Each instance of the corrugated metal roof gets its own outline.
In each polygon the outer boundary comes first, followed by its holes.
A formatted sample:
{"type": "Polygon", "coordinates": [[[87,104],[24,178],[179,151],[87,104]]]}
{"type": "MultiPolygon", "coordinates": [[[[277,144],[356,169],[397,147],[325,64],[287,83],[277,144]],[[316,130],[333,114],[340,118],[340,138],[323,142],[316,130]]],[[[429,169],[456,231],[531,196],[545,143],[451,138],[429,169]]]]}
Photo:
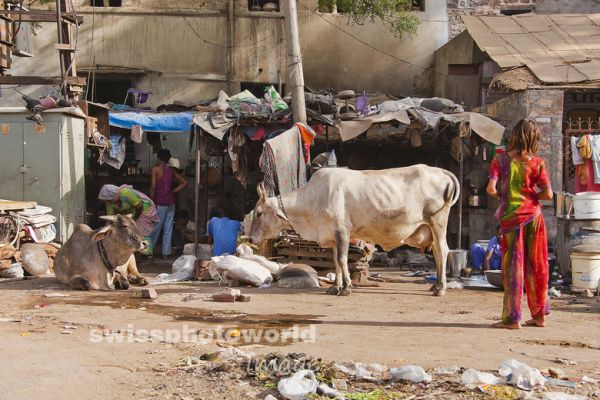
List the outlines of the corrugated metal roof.
{"type": "Polygon", "coordinates": [[[571,84],[600,80],[600,14],[582,15],[578,14],[545,15],[527,14],[510,16],[462,16],[467,30],[478,46],[483,51],[503,69],[525,66],[543,83],[552,84],[571,84]]]}

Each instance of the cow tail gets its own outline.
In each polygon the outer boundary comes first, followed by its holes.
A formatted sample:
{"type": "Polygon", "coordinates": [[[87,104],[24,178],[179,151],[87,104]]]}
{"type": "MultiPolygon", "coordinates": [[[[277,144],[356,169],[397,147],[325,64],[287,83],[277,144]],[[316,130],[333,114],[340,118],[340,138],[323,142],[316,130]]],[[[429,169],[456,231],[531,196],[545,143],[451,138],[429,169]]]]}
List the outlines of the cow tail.
{"type": "Polygon", "coordinates": [[[452,183],[448,185],[446,189],[444,194],[444,198],[446,202],[446,205],[450,207],[454,205],[458,201],[460,194],[460,185],[459,181],[456,176],[452,173],[444,169],[444,173],[451,178],[452,183]]]}

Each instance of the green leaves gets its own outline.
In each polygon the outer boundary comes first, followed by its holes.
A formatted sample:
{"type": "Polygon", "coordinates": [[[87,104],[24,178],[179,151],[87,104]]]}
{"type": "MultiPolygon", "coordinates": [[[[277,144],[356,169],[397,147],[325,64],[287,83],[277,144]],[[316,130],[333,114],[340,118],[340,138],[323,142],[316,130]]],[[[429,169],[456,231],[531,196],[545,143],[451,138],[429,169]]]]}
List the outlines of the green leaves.
{"type": "Polygon", "coordinates": [[[331,12],[337,6],[337,12],[346,16],[352,22],[362,25],[368,22],[372,23],[378,20],[384,23],[397,37],[410,36],[415,36],[420,22],[418,17],[412,12],[413,6],[413,0],[319,0],[319,10],[323,12],[331,12]]]}

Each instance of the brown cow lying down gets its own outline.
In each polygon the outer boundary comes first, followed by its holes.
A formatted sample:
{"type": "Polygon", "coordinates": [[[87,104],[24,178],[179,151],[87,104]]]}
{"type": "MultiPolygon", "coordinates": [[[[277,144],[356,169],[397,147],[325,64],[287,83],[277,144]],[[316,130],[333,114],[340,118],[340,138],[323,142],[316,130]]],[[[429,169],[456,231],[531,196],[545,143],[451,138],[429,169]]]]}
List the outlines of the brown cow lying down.
{"type": "Polygon", "coordinates": [[[138,273],[133,252],[144,250],[148,245],[139,232],[133,219],[128,216],[119,215],[100,217],[111,223],[94,232],[89,226],[82,224],[78,225],[72,235],[57,253],[54,265],[54,271],[57,278],[60,282],[80,290],[101,290],[128,289],[131,283],[147,284],[146,280],[138,273]]]}

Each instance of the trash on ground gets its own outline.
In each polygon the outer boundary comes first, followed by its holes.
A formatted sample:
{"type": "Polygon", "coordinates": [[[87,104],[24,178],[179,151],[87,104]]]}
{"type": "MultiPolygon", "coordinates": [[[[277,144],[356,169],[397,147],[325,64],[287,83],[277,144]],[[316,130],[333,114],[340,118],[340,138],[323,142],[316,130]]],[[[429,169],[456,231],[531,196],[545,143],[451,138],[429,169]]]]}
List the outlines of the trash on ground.
{"type": "Polygon", "coordinates": [[[312,370],[300,370],[293,374],[291,377],[280,380],[277,387],[281,395],[285,398],[291,400],[305,400],[308,396],[317,392],[318,383],[315,375],[312,370]]]}
{"type": "Polygon", "coordinates": [[[428,383],[432,381],[431,375],[427,374],[423,368],[419,366],[412,365],[408,365],[398,368],[391,368],[390,373],[392,377],[392,380],[399,381],[397,380],[408,381],[418,383],[424,382],[428,383]]]}
{"type": "Polygon", "coordinates": [[[574,388],[576,388],[578,383],[570,381],[552,378],[546,378],[546,379],[545,383],[549,385],[561,387],[574,388]]]}
{"type": "Polygon", "coordinates": [[[462,383],[470,388],[474,388],[481,384],[496,385],[502,383],[502,380],[491,373],[481,372],[474,369],[468,369],[463,372],[461,379],[462,383]]]}
{"type": "Polygon", "coordinates": [[[586,400],[589,399],[585,396],[571,394],[560,392],[546,392],[542,394],[542,399],[545,400],[586,400]]]}
{"type": "Polygon", "coordinates": [[[561,296],[561,292],[555,288],[554,287],[550,287],[552,288],[548,289],[548,296],[551,298],[560,298],[561,296]]]}
{"type": "Polygon", "coordinates": [[[520,389],[528,391],[532,390],[536,387],[539,386],[543,387],[546,380],[542,375],[540,371],[516,360],[512,359],[508,359],[501,363],[499,367],[499,374],[507,380],[509,384],[512,384],[520,389]]]}
{"type": "Polygon", "coordinates": [[[463,283],[462,283],[458,281],[452,281],[447,283],[447,289],[463,289],[464,287],[463,283]]]}
{"type": "Polygon", "coordinates": [[[24,271],[21,263],[15,263],[8,267],[10,268],[0,269],[0,278],[16,279],[25,277],[24,276],[24,271]]]}
{"type": "Polygon", "coordinates": [[[260,255],[255,255],[251,247],[246,244],[240,244],[236,250],[238,257],[242,258],[256,262],[270,271],[271,275],[278,276],[284,268],[284,265],[269,260],[265,257],[260,255]]]}
{"type": "Polygon", "coordinates": [[[51,298],[69,297],[71,295],[55,292],[51,293],[48,293],[43,295],[44,297],[51,298]]]}
{"type": "Polygon", "coordinates": [[[492,399],[499,400],[515,400],[520,398],[518,390],[513,387],[505,385],[481,385],[479,388],[481,391],[489,395],[492,399]]]}
{"type": "Polygon", "coordinates": [[[210,273],[213,279],[220,281],[235,280],[253,285],[259,287],[263,287],[271,284],[273,278],[270,271],[259,263],[255,261],[234,256],[225,256],[213,257],[209,266],[210,273]]]}
{"type": "Polygon", "coordinates": [[[317,389],[317,393],[324,396],[332,398],[336,398],[341,396],[340,392],[334,388],[329,387],[326,383],[322,383],[318,385],[317,389]]]}
{"type": "Polygon", "coordinates": [[[173,262],[172,267],[172,273],[170,274],[164,273],[157,275],[155,279],[152,282],[152,284],[165,284],[175,282],[190,280],[192,279],[194,272],[194,266],[196,259],[196,257],[192,255],[182,255],[173,262]]]}
{"type": "Polygon", "coordinates": [[[557,357],[554,361],[555,363],[569,365],[577,365],[577,362],[575,361],[557,357]]]}
{"type": "Polygon", "coordinates": [[[320,287],[317,270],[305,264],[288,264],[281,272],[279,276],[279,280],[277,281],[276,286],[282,288],[298,289],[315,288],[320,287]]]}
{"type": "Polygon", "coordinates": [[[456,374],[460,371],[460,367],[456,366],[451,366],[453,367],[448,367],[442,368],[444,367],[439,367],[434,369],[433,373],[437,375],[452,375],[456,374]]]}

